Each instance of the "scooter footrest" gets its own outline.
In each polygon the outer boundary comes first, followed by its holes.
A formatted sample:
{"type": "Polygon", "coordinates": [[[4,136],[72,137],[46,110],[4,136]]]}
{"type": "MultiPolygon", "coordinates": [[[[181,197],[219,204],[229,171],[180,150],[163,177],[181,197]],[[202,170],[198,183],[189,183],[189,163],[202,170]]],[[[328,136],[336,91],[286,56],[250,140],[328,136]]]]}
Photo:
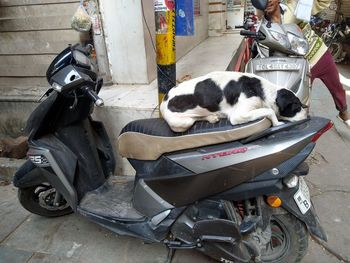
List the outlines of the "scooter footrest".
{"type": "Polygon", "coordinates": [[[145,217],[136,211],[132,203],[133,184],[133,180],[126,180],[126,178],[119,178],[112,176],[107,182],[98,188],[85,194],[79,205],[79,208],[85,211],[104,217],[120,220],[139,220],[145,217]]]}
{"type": "Polygon", "coordinates": [[[240,232],[242,235],[251,233],[251,232],[255,231],[257,227],[257,223],[261,220],[261,217],[259,216],[252,216],[245,220],[241,223],[240,227],[240,232]]]}

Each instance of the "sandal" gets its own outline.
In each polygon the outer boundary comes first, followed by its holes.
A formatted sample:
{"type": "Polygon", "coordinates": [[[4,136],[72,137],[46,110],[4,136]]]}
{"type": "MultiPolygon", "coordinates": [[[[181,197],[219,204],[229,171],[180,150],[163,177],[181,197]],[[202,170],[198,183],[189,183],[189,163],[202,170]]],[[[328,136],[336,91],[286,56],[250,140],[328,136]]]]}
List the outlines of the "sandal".
{"type": "Polygon", "coordinates": [[[346,111],[342,112],[340,112],[338,116],[336,117],[340,120],[350,129],[350,113],[346,111]]]}

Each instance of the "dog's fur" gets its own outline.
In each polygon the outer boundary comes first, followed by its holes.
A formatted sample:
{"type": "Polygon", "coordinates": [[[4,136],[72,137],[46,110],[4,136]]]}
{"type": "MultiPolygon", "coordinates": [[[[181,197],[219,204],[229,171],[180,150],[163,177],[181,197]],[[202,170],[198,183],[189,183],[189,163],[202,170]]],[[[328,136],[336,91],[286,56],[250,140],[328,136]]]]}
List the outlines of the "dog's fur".
{"type": "Polygon", "coordinates": [[[279,87],[263,78],[250,73],[232,72],[225,71],[223,72],[213,72],[206,75],[183,82],[168,92],[160,106],[160,110],[163,117],[174,132],[181,132],[185,131],[193,125],[196,120],[206,120],[213,124],[221,119],[227,117],[230,121],[232,125],[239,124],[255,120],[264,117],[269,118],[274,126],[282,124],[279,120],[298,121],[306,118],[307,114],[298,98],[289,90],[279,87]]]}

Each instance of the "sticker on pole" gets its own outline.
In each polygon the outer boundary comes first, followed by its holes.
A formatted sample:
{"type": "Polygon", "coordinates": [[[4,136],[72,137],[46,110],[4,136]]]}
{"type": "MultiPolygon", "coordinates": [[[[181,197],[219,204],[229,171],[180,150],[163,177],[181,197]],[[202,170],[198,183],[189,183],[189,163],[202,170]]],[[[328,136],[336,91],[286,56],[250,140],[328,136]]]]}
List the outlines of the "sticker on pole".
{"type": "Polygon", "coordinates": [[[175,7],[175,1],[173,0],[154,0],[154,6],[155,12],[173,11],[175,7]]]}
{"type": "Polygon", "coordinates": [[[167,11],[167,8],[165,4],[165,0],[155,0],[154,2],[154,6],[155,12],[158,12],[167,11]]]}
{"type": "Polygon", "coordinates": [[[166,34],[168,33],[168,29],[167,12],[156,12],[155,15],[156,33],[157,34],[166,34]]]}

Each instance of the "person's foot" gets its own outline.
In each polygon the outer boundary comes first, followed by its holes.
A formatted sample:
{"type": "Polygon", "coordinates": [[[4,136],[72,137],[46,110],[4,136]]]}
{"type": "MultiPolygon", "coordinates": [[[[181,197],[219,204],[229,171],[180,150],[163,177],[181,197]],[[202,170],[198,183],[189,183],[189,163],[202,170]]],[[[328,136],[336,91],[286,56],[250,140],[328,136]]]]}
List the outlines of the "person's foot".
{"type": "Polygon", "coordinates": [[[347,111],[342,111],[344,112],[339,112],[338,118],[343,121],[344,124],[349,128],[350,128],[350,113],[347,111]]]}

